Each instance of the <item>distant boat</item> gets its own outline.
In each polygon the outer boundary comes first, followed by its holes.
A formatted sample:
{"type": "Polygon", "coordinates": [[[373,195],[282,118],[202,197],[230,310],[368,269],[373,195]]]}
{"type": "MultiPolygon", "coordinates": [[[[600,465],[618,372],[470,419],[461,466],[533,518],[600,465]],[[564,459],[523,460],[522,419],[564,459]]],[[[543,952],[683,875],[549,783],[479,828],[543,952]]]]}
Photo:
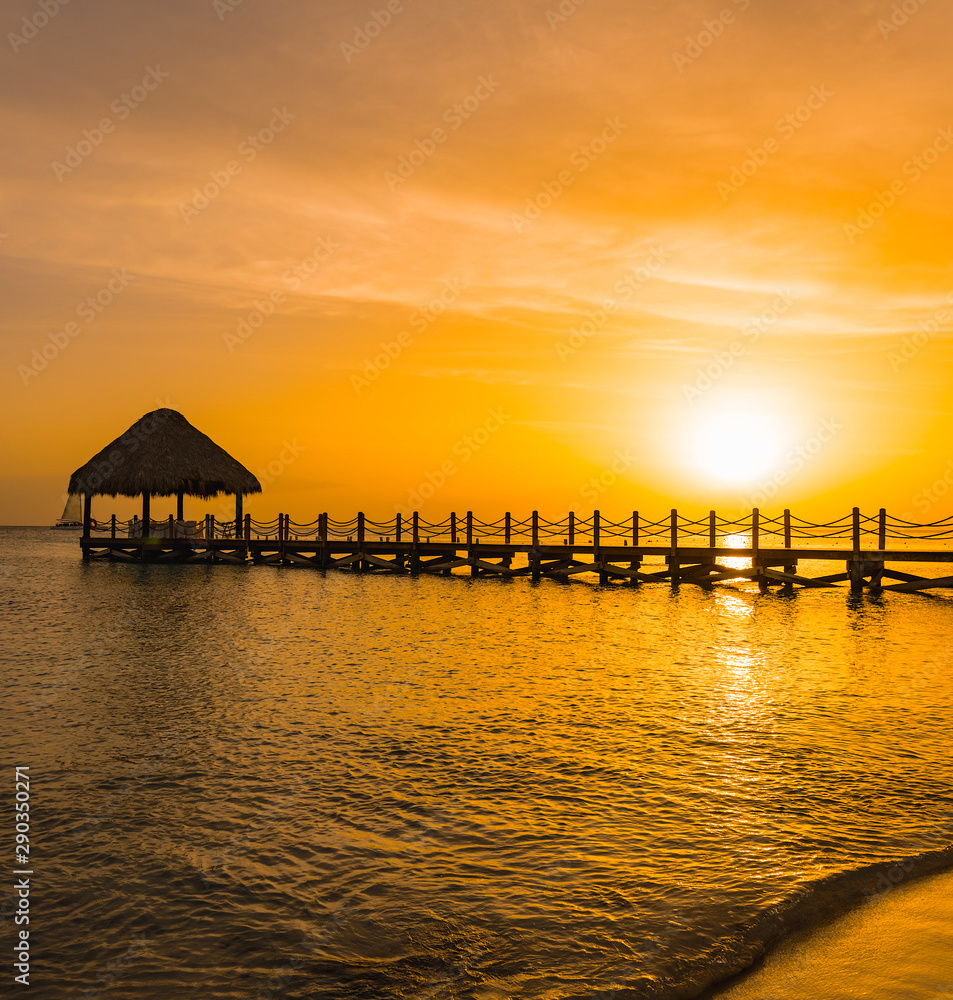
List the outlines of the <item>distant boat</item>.
{"type": "Polygon", "coordinates": [[[55,529],[80,529],[83,527],[82,500],[80,494],[69,494],[65,507],[61,516],[52,527],[55,529]]]}

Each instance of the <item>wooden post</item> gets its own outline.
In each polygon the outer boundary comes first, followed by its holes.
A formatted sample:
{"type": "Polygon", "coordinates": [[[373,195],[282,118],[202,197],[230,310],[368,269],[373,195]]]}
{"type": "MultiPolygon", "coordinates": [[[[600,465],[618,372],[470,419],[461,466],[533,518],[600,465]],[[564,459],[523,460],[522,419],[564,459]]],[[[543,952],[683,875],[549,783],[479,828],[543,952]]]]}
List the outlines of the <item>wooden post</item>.
{"type": "Polygon", "coordinates": [[[143,492],[143,512],[142,516],[143,526],[142,538],[148,537],[151,532],[150,494],[143,492]]]}
{"type": "Polygon", "coordinates": [[[116,538],[116,515],[112,513],[111,518],[111,538],[114,539],[116,538]]]}
{"type": "Polygon", "coordinates": [[[709,516],[709,544],[711,549],[714,550],[717,542],[716,525],[716,512],[711,509],[709,516]]]}
{"type": "Polygon", "coordinates": [[[672,509],[670,513],[670,550],[669,563],[671,578],[671,585],[674,587],[679,586],[680,578],[677,547],[678,529],[678,517],[676,509],[672,509]]]}
{"type": "Polygon", "coordinates": [[[322,512],[319,516],[319,532],[320,540],[322,544],[321,563],[322,568],[326,569],[330,564],[330,555],[328,543],[328,516],[327,512],[322,512]]]}
{"type": "Polygon", "coordinates": [[[600,550],[601,538],[601,512],[596,509],[593,513],[593,541],[594,565],[598,569],[600,586],[608,583],[608,577],[604,569],[600,550]]]}
{"type": "Polygon", "coordinates": [[[251,521],[250,514],[245,514],[244,519],[244,539],[246,542],[250,542],[251,530],[251,521]]]}
{"type": "Polygon", "coordinates": [[[479,576],[479,569],[475,564],[473,552],[473,516],[472,511],[468,511],[466,517],[466,532],[467,558],[470,562],[470,572],[471,578],[479,576]]]}
{"type": "Polygon", "coordinates": [[[858,507],[852,508],[852,540],[853,552],[856,557],[860,552],[860,511],[858,507]]]}
{"type": "Polygon", "coordinates": [[[451,512],[450,516],[451,530],[451,544],[456,545],[457,543],[457,521],[455,512],[451,512]]]}
{"type": "Polygon", "coordinates": [[[413,515],[412,531],[413,535],[412,540],[414,545],[419,544],[419,514],[415,511],[413,515]]]}
{"type": "MultiPolygon", "coordinates": [[[[784,518],[784,544],[786,549],[790,549],[792,542],[791,517],[791,513],[789,509],[785,509],[783,514],[784,518]]],[[[786,573],[795,574],[797,570],[797,564],[793,562],[784,565],[783,569],[786,573]]],[[[789,581],[782,586],[789,592],[793,586],[789,581]]]]}
{"type": "Polygon", "coordinates": [[[568,542],[569,546],[573,546],[575,542],[575,517],[574,512],[569,512],[568,537],[568,542]]]}
{"type": "Polygon", "coordinates": [[[505,512],[505,544],[509,545],[511,541],[511,516],[510,512],[505,512]]]}
{"type": "Polygon", "coordinates": [[[882,551],[886,548],[886,512],[885,508],[880,508],[879,513],[878,538],[878,548],[882,551]]]}
{"type": "Polygon", "coordinates": [[[395,519],[395,542],[401,542],[402,538],[402,515],[398,513],[395,519]]]}
{"type": "Polygon", "coordinates": [[[243,495],[237,492],[236,496],[235,533],[236,540],[241,537],[241,527],[243,519],[243,495]]]}
{"type": "Polygon", "coordinates": [[[640,533],[639,512],[635,510],[632,514],[632,543],[633,547],[637,547],[639,545],[640,533]]]}
{"type": "Polygon", "coordinates": [[[532,513],[532,552],[530,557],[532,569],[532,579],[537,582],[541,577],[540,559],[538,548],[539,543],[538,526],[538,511],[534,510],[532,513]]]}
{"type": "Polygon", "coordinates": [[[279,544],[283,543],[284,539],[284,514],[279,512],[278,519],[278,535],[277,540],[279,544]]]}
{"type": "Polygon", "coordinates": [[[365,538],[365,516],[363,512],[359,512],[357,518],[358,518],[357,533],[358,544],[363,545],[365,538]]]}
{"type": "MultiPolygon", "coordinates": [[[[92,494],[88,492],[84,494],[83,515],[83,530],[82,534],[83,540],[89,541],[91,530],[91,508],[92,494]]],[[[84,561],[88,561],[89,557],[89,551],[87,546],[82,546],[82,553],[84,561]]],[[[113,523],[115,519],[115,515],[113,515],[113,523]]]]}
{"type": "Polygon", "coordinates": [[[177,492],[176,513],[176,518],[179,522],[184,520],[184,488],[180,488],[177,492]]]}
{"type": "Polygon", "coordinates": [[[173,515],[170,514],[168,518],[168,538],[172,540],[175,536],[175,523],[173,515]]]}
{"type": "Polygon", "coordinates": [[[760,512],[759,508],[753,508],[752,513],[752,532],[751,539],[752,561],[752,568],[756,576],[759,588],[762,593],[768,592],[768,579],[763,575],[758,554],[760,546],[760,512]]]}

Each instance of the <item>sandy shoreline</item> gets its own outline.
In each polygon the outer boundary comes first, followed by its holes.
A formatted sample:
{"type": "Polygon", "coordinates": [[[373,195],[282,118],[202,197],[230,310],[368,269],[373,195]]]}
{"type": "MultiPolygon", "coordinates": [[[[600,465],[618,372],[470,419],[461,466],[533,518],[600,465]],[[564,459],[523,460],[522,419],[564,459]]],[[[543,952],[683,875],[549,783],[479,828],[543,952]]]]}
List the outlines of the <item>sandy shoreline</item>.
{"type": "Polygon", "coordinates": [[[945,872],[877,895],[872,901],[815,930],[792,936],[766,957],[765,961],[746,975],[711,994],[712,1000],[803,1000],[820,997],[830,1000],[857,1000],[874,997],[880,1000],[953,1000],[953,872],[945,872]]]}

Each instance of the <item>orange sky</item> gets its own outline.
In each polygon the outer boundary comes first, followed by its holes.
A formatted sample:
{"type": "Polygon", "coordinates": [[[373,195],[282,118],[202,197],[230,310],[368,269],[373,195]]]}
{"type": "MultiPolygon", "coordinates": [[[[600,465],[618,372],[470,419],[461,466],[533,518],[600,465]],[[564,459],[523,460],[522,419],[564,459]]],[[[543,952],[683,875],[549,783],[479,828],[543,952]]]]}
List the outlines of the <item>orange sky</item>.
{"type": "MultiPolygon", "coordinates": [[[[607,515],[790,506],[803,516],[885,505],[896,515],[946,516],[953,466],[950,332],[953,328],[953,74],[947,52],[953,8],[932,3],[767,1],[636,3],[612,0],[351,3],[248,0],[66,3],[9,1],[3,11],[2,92],[3,428],[1,523],[49,523],[57,516],[69,474],[149,409],[171,405],[262,477],[266,492],[246,506],[254,514],[390,516],[419,497],[424,515],[602,509],[607,515]]],[[[135,510],[134,502],[96,500],[94,514],[135,510]]]]}

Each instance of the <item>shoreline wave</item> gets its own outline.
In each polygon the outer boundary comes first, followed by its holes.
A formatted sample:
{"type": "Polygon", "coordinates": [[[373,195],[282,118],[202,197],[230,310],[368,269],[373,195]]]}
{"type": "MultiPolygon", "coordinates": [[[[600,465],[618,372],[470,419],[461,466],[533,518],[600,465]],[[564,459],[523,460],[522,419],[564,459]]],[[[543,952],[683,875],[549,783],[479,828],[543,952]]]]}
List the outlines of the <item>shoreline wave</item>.
{"type": "Polygon", "coordinates": [[[900,858],[876,862],[843,872],[835,872],[800,886],[784,899],[743,927],[733,969],[707,982],[686,983],[675,992],[657,994],[660,1000],[709,1000],[723,987],[752,969],[777,945],[792,934],[815,929],[894,889],[953,869],[953,844],[900,858]]]}

